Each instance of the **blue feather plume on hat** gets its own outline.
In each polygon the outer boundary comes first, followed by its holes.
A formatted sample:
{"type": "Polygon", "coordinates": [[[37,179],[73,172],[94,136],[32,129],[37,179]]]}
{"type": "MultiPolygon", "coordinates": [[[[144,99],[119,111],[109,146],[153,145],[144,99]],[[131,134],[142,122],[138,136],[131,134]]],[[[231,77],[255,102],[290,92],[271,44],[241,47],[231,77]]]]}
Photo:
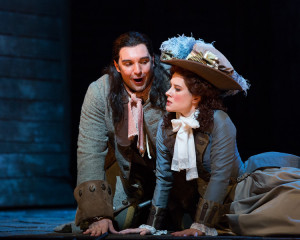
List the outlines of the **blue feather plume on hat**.
{"type": "Polygon", "coordinates": [[[182,35],[183,36],[175,37],[171,38],[166,41],[164,41],[161,45],[160,49],[161,51],[172,55],[172,57],[180,59],[185,59],[192,50],[195,43],[200,42],[204,42],[203,40],[199,39],[200,40],[195,40],[195,38],[182,35]]]}

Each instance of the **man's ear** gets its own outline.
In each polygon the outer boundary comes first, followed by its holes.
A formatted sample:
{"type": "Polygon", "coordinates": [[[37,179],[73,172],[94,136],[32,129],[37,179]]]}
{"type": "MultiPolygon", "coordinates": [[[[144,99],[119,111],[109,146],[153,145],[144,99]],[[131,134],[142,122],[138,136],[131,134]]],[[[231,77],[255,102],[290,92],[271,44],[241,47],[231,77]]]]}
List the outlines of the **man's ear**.
{"type": "Polygon", "coordinates": [[[114,65],[117,71],[120,72],[119,66],[114,59],[114,65]]]}
{"type": "Polygon", "coordinates": [[[201,96],[193,96],[192,103],[198,105],[199,103],[200,101],[201,103],[201,96]]]}

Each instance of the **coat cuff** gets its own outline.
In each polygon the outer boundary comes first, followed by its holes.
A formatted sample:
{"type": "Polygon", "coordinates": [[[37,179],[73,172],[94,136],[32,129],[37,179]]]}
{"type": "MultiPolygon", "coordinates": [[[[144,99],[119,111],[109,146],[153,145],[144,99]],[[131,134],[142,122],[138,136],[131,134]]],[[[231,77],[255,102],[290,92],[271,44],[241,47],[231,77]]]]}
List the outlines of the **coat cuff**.
{"type": "Polygon", "coordinates": [[[222,205],[216,202],[204,199],[201,199],[198,204],[196,213],[195,218],[195,222],[206,225],[206,226],[210,227],[214,227],[219,220],[221,212],[221,207],[222,205]]]}
{"type": "Polygon", "coordinates": [[[87,181],[82,183],[75,188],[74,192],[74,196],[77,202],[78,206],[75,218],[75,223],[77,226],[82,224],[85,221],[89,222],[90,219],[97,217],[113,218],[113,200],[111,188],[109,184],[105,181],[99,180],[93,180],[87,181]]]}
{"type": "Polygon", "coordinates": [[[147,221],[147,225],[154,227],[156,229],[161,229],[163,224],[163,220],[165,219],[166,213],[166,209],[157,207],[153,205],[152,204],[149,216],[147,221]]]}

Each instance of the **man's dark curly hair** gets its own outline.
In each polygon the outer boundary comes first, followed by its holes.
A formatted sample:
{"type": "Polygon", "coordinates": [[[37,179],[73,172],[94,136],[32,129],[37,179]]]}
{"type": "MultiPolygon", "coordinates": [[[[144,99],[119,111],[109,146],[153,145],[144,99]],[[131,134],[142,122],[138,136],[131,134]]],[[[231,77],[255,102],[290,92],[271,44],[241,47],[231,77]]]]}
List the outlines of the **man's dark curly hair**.
{"type": "MultiPolygon", "coordinates": [[[[221,110],[225,111],[227,109],[223,106],[223,102],[220,97],[221,91],[199,76],[194,73],[184,69],[177,66],[172,66],[170,71],[172,76],[175,72],[182,76],[187,87],[191,94],[201,96],[201,99],[199,103],[197,108],[200,112],[197,119],[200,124],[200,131],[205,132],[209,130],[213,123],[213,118],[214,110],[221,110]]],[[[168,113],[164,116],[163,123],[163,127],[171,127],[171,120],[176,117],[175,113],[168,113]]]]}
{"type": "MultiPolygon", "coordinates": [[[[150,55],[154,57],[154,54],[151,40],[144,34],[136,32],[128,32],[121,35],[115,40],[113,44],[112,55],[112,59],[111,63],[104,71],[104,73],[109,75],[110,85],[110,91],[108,95],[108,100],[111,106],[114,125],[118,124],[123,119],[124,115],[123,98],[126,93],[126,91],[123,84],[123,80],[121,75],[116,69],[114,65],[115,60],[118,64],[120,50],[124,47],[132,47],[136,46],[140,44],[144,44],[147,48],[150,55]]],[[[153,106],[163,109],[165,108],[166,100],[165,92],[167,91],[168,86],[169,74],[161,65],[158,57],[155,57],[154,61],[153,76],[153,80],[150,93],[150,101],[153,106]]]]}

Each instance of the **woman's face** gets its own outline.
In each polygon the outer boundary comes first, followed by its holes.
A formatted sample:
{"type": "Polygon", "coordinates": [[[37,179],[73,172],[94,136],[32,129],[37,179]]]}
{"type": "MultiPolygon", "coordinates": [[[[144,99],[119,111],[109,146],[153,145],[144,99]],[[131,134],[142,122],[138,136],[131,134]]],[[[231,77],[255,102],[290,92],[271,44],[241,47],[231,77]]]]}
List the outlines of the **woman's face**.
{"type": "Polygon", "coordinates": [[[176,72],[175,72],[172,77],[170,82],[171,84],[171,88],[166,92],[167,100],[166,110],[169,112],[177,112],[181,114],[186,117],[190,116],[195,110],[200,100],[200,96],[193,96],[188,89],[185,83],[183,76],[182,76],[176,72]]]}

